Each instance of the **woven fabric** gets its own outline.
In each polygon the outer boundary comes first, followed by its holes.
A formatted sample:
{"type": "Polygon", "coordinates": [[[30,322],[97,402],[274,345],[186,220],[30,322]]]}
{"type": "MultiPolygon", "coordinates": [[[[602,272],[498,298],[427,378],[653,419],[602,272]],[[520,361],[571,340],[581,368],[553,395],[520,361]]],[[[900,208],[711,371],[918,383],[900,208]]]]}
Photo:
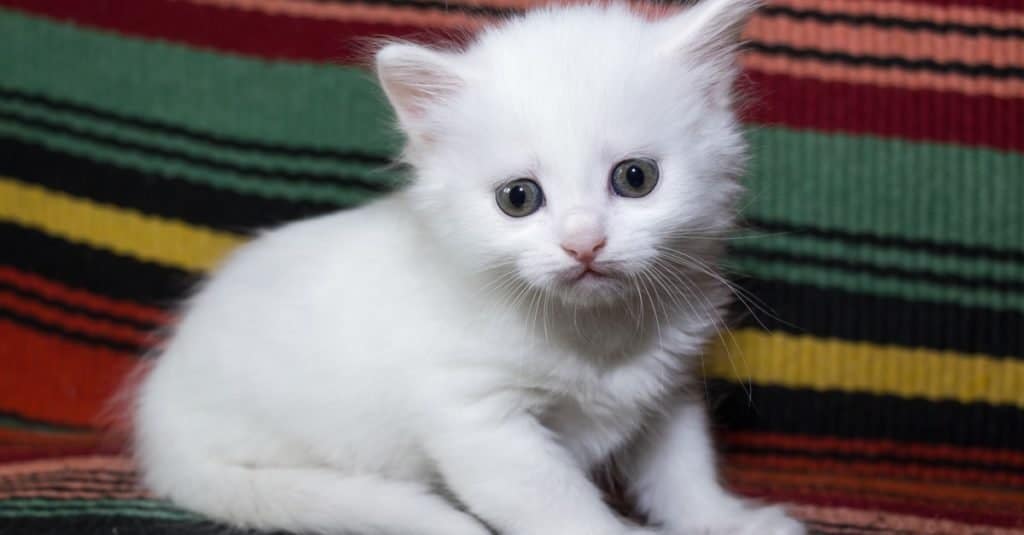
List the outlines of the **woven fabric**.
{"type": "MultiPolygon", "coordinates": [[[[820,533],[1024,533],[1024,4],[1020,0],[772,0],[746,28],[745,83],[756,98],[744,112],[755,151],[744,215],[751,231],[730,242],[729,267],[741,288],[735,329],[710,351],[706,374],[731,486],[746,495],[787,502],[820,533]]],[[[394,188],[400,177],[383,168],[398,148],[385,104],[364,67],[367,38],[388,34],[428,41],[458,37],[486,22],[529,7],[535,0],[122,0],[0,0],[0,475],[0,533],[219,533],[220,528],[149,497],[137,487],[117,439],[100,432],[103,409],[189,286],[252,231],[292,219],[356,205],[394,188]]]]}

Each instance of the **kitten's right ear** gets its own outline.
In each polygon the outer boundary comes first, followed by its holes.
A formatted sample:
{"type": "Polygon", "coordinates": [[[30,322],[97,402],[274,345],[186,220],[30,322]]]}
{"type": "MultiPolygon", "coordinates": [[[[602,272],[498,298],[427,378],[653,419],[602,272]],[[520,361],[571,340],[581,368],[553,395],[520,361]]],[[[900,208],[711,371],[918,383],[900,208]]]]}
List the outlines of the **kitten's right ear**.
{"type": "Polygon", "coordinates": [[[456,73],[452,55],[413,44],[393,43],[385,46],[377,52],[375,59],[375,69],[379,80],[384,91],[395,111],[401,127],[412,138],[420,138],[426,134],[425,129],[424,118],[430,108],[451,95],[463,85],[463,79],[456,73]]]}

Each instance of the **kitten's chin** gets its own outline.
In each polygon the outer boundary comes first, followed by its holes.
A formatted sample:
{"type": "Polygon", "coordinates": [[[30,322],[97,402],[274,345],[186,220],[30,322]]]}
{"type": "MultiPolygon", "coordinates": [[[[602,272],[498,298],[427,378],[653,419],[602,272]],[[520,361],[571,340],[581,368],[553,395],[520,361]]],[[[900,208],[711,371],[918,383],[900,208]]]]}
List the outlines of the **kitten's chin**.
{"type": "Polygon", "coordinates": [[[559,296],[565,303],[576,306],[588,306],[613,304],[621,300],[626,296],[628,287],[622,278],[616,275],[588,271],[561,278],[554,285],[551,291],[559,296]]]}

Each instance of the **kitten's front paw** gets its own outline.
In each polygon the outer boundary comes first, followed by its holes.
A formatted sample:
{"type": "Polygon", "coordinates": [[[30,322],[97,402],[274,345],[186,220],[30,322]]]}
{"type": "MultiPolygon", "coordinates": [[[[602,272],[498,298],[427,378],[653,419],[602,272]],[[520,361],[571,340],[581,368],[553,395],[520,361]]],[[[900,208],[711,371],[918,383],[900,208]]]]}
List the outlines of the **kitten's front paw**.
{"type": "Polygon", "coordinates": [[[806,535],[807,531],[803,524],[789,516],[783,508],[777,506],[749,508],[714,520],[703,522],[697,525],[683,527],[673,531],[673,535],[806,535]]]}

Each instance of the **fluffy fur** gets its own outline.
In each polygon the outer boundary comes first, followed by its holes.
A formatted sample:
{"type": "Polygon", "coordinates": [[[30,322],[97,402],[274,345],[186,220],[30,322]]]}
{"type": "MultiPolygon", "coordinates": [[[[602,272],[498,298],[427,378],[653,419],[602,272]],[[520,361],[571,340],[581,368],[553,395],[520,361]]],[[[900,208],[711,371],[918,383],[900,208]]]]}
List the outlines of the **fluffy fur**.
{"type": "Polygon", "coordinates": [[[377,53],[377,72],[408,141],[404,157],[416,172],[408,188],[364,207],[295,223],[267,233],[235,252],[190,303],[174,335],[140,388],[136,413],[136,451],[147,485],[185,507],[235,525],[333,534],[430,535],[486,535],[488,527],[507,535],[747,534],[799,535],[804,529],[778,509],[742,503],[718,486],[703,406],[686,392],[705,342],[715,333],[730,292],[713,268],[721,247],[718,237],[732,225],[745,149],[732,101],[737,30],[754,6],[752,0],[705,0],[681,13],[654,22],[618,6],[565,7],[538,11],[483,32],[465,51],[442,51],[396,42],[377,53]],[[608,183],[615,163],[636,156],[657,161],[661,179],[649,196],[616,197],[608,183]],[[613,465],[651,527],[631,525],[609,510],[587,473],[613,465]],[[530,177],[543,187],[546,201],[536,214],[510,218],[495,204],[495,189],[515,177],[530,177]],[[582,275],[585,268],[566,249],[601,241],[592,266],[603,275],[582,275]]]}

